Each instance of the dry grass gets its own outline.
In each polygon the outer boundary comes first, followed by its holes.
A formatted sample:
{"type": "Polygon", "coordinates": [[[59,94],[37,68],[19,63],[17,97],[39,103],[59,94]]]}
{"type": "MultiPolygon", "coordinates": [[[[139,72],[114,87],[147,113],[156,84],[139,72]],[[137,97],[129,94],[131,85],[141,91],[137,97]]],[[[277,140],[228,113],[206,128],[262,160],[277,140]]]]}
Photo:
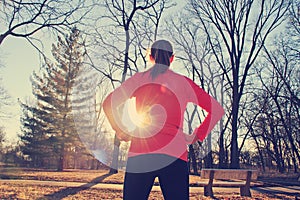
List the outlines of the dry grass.
{"type": "MultiPolygon", "coordinates": [[[[7,184],[5,183],[0,185],[0,191],[1,199],[10,199],[31,200],[35,199],[44,200],[59,200],[57,199],[72,200],[78,199],[83,200],[88,199],[111,200],[122,200],[122,191],[120,190],[109,189],[89,188],[64,187],[54,186],[46,186],[30,184],[22,185],[24,184],[7,184]]],[[[230,194],[226,194],[216,193],[216,199],[226,199],[230,200],[239,199],[254,199],[258,200],[269,199],[280,199],[279,195],[275,198],[269,195],[257,194],[253,194],[253,198],[244,198],[240,197],[237,193],[230,194]]],[[[149,200],[162,200],[163,198],[161,192],[157,191],[152,191],[150,195],[149,200]]],[[[205,197],[201,194],[197,193],[190,193],[190,200],[210,199],[212,198],[205,197]]],[[[283,200],[284,199],[296,199],[293,197],[281,196],[283,200]]]]}
{"type": "MultiPolygon", "coordinates": [[[[46,199],[52,200],[59,199],[69,200],[78,199],[83,200],[87,199],[114,200],[122,199],[122,189],[109,189],[98,187],[96,187],[98,182],[105,183],[123,184],[124,173],[122,172],[112,175],[108,175],[108,170],[65,170],[64,172],[60,172],[45,170],[14,168],[0,168],[0,179],[13,179],[50,181],[63,182],[76,182],[76,186],[72,185],[68,185],[63,186],[46,182],[42,182],[43,184],[37,184],[33,181],[29,182],[16,181],[12,182],[8,181],[1,182],[0,189],[0,199],[19,199],[24,200],[31,199],[29,200],[37,199],[41,200],[46,199]]],[[[254,193],[252,198],[240,198],[238,192],[234,192],[216,191],[215,193],[216,199],[258,199],[256,200],[265,199],[295,199],[295,197],[284,195],[270,195],[254,193]]],[[[190,200],[211,199],[203,196],[203,190],[199,190],[196,192],[194,191],[190,193],[190,200]]],[[[160,191],[152,191],[148,200],[157,200],[164,199],[160,191]]],[[[194,184],[200,180],[200,178],[196,176],[190,176],[190,183],[194,184]]]]}
{"type": "MultiPolygon", "coordinates": [[[[0,178],[9,179],[35,180],[46,181],[50,181],[83,182],[97,182],[117,184],[123,184],[124,174],[122,171],[116,174],[110,175],[103,179],[100,178],[108,174],[108,170],[104,169],[100,170],[65,170],[61,172],[46,170],[37,169],[15,168],[0,168],[0,178]]],[[[190,178],[190,184],[193,185],[200,181],[200,177],[191,175],[190,178]]]]}

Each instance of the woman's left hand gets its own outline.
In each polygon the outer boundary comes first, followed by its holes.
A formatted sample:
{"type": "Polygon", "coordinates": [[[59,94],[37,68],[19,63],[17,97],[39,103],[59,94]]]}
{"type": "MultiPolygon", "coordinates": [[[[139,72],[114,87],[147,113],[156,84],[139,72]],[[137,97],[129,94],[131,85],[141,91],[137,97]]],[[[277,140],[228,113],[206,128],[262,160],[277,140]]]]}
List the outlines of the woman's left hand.
{"type": "Polygon", "coordinates": [[[185,139],[187,143],[187,144],[191,144],[195,143],[198,139],[195,131],[191,134],[183,134],[185,135],[185,139]]]}

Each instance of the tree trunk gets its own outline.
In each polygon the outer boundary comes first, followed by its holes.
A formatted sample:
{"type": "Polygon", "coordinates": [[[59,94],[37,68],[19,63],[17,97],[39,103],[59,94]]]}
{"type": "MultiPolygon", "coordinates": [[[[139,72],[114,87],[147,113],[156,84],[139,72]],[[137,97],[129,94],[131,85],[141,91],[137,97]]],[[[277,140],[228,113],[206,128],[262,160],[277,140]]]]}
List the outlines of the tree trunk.
{"type": "Polygon", "coordinates": [[[64,156],[63,155],[59,155],[58,162],[57,171],[59,171],[59,172],[63,171],[64,160],[64,156]]]}
{"type": "Polygon", "coordinates": [[[120,145],[120,141],[116,135],[115,135],[114,139],[114,143],[113,158],[109,173],[111,174],[115,174],[118,173],[118,163],[119,153],[120,145]]]}
{"type": "Polygon", "coordinates": [[[204,158],[204,164],[205,168],[213,168],[212,152],[209,152],[204,158]]]}
{"type": "Polygon", "coordinates": [[[193,145],[189,145],[189,149],[190,161],[192,165],[193,173],[191,174],[197,175],[198,173],[197,162],[194,150],[193,145]]]}
{"type": "Polygon", "coordinates": [[[226,168],[225,155],[224,140],[224,132],[222,131],[220,135],[219,142],[219,168],[221,169],[226,168]]]}
{"type": "MultiPolygon", "coordinates": [[[[221,169],[226,168],[227,163],[226,160],[225,155],[224,138],[224,132],[225,132],[223,124],[223,118],[222,118],[219,123],[220,125],[219,129],[220,133],[219,142],[219,168],[221,169]]],[[[221,98],[220,100],[223,105],[224,103],[224,93],[221,93],[221,98]]],[[[224,85],[223,86],[224,79],[224,74],[222,77],[221,87],[223,91],[224,85]]]]}
{"type": "Polygon", "coordinates": [[[63,171],[64,167],[64,154],[65,148],[64,143],[62,143],[60,148],[59,151],[57,166],[57,171],[63,171]]]}
{"type": "MultiPolygon", "coordinates": [[[[237,92],[233,92],[233,98],[232,117],[232,130],[231,147],[230,164],[230,168],[235,169],[239,169],[240,167],[239,163],[239,159],[238,140],[238,111],[239,103],[238,92],[236,91],[237,92]]],[[[234,91],[238,89],[233,89],[235,90],[234,91]]],[[[237,87],[237,85],[235,86],[237,87]]]]}
{"type": "MultiPolygon", "coordinates": [[[[120,141],[117,137],[116,134],[114,138],[114,143],[113,158],[110,170],[110,174],[114,174],[118,173],[119,152],[120,148],[120,141]]],[[[130,43],[129,26],[129,24],[125,26],[126,41],[124,63],[123,71],[122,75],[122,79],[121,82],[123,83],[126,79],[126,78],[128,67],[129,53],[128,55],[130,43]]]]}
{"type": "Polygon", "coordinates": [[[212,150],[211,145],[211,135],[210,133],[207,137],[207,143],[208,153],[205,157],[204,160],[206,169],[207,168],[212,168],[213,166],[212,150]]]}
{"type": "Polygon", "coordinates": [[[256,144],[257,150],[258,150],[259,156],[261,163],[263,171],[264,173],[266,171],[265,167],[265,163],[262,151],[261,152],[260,146],[256,138],[257,137],[253,137],[256,144]]]}

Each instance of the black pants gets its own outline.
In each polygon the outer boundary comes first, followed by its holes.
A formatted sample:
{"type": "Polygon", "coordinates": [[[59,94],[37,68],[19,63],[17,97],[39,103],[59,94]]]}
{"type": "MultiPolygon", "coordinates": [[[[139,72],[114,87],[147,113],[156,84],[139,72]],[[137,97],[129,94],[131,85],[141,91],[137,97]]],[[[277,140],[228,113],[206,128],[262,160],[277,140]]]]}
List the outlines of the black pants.
{"type": "Polygon", "coordinates": [[[155,178],[158,177],[161,189],[165,200],[189,200],[189,177],[188,173],[187,162],[180,159],[171,158],[167,156],[163,155],[144,155],[128,159],[127,167],[132,168],[134,164],[138,165],[151,166],[155,162],[161,162],[162,159],[173,160],[167,165],[160,168],[156,166],[154,171],[152,171],[147,168],[147,171],[143,172],[141,170],[137,173],[131,170],[131,171],[125,173],[123,196],[123,200],[147,200],[152,188],[155,178]]]}

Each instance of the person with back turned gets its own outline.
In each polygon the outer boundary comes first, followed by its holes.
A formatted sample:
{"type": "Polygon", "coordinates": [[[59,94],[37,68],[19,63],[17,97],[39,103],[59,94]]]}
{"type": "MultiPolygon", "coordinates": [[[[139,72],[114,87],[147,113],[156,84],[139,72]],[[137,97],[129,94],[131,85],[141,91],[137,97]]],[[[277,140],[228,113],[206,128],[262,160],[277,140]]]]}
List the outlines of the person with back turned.
{"type": "Polygon", "coordinates": [[[158,40],[153,43],[151,47],[150,61],[153,62],[153,66],[148,70],[144,72],[139,72],[126,80],[122,84],[106,97],[103,103],[104,111],[112,127],[115,131],[118,138],[124,141],[130,141],[126,171],[124,181],[123,200],[144,200],[148,199],[155,178],[158,177],[163,196],[167,200],[185,200],[189,199],[189,177],[187,161],[188,159],[187,145],[195,142],[199,140],[203,141],[224,114],[224,110],[218,102],[190,79],[171,70],[169,68],[174,58],[173,52],[173,48],[170,42],[166,40],[158,40]],[[203,122],[189,135],[183,132],[184,113],[188,103],[193,103],[199,106],[207,112],[207,114],[203,122]],[[132,120],[135,125],[134,129],[130,129],[123,124],[122,119],[125,110],[123,105],[129,100],[134,100],[134,116],[132,120]]]}

